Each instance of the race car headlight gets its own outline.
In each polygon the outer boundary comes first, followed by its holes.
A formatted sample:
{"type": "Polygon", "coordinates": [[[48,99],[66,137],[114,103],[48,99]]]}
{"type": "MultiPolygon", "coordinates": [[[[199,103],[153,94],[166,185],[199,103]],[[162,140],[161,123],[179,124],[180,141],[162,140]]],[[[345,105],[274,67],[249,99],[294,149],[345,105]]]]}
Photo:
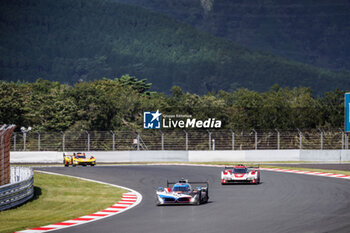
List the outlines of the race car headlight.
{"type": "Polygon", "coordinates": [[[190,201],[191,203],[196,202],[197,198],[198,198],[198,194],[197,194],[191,198],[190,201]]]}

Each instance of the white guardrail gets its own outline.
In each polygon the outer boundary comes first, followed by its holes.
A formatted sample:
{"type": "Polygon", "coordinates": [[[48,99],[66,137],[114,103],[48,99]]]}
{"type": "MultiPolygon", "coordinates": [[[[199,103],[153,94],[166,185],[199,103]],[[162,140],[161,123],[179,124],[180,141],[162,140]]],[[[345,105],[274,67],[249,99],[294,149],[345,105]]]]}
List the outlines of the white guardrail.
{"type": "Polygon", "coordinates": [[[24,203],[29,200],[34,196],[34,191],[33,180],[34,182],[33,174],[33,170],[28,167],[11,167],[11,183],[1,186],[0,187],[0,211],[8,209],[19,205],[24,203]]]}

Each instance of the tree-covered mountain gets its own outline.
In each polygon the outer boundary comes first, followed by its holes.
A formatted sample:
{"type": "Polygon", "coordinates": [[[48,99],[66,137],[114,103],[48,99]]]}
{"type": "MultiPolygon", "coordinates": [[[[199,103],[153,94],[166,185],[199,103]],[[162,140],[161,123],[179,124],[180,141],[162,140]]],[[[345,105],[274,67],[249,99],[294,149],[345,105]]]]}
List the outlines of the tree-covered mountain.
{"type": "Polygon", "coordinates": [[[277,83],[282,86],[303,86],[310,87],[319,93],[336,88],[350,89],[350,72],[337,73],[299,63],[266,53],[256,52],[240,46],[228,40],[218,38],[209,34],[195,30],[194,28],[163,15],[138,7],[102,0],[2,0],[0,4],[0,77],[4,80],[20,80],[33,81],[40,77],[44,79],[53,80],[71,84],[77,82],[98,79],[104,77],[113,78],[128,74],[141,78],[147,78],[152,84],[153,90],[168,92],[173,85],[177,85],[188,91],[202,94],[220,89],[232,91],[240,87],[246,87],[253,90],[262,91],[268,90],[273,84],[277,83]]]}
{"type": "Polygon", "coordinates": [[[220,37],[226,38],[252,49],[257,49],[270,52],[291,59],[321,67],[337,70],[350,70],[350,27],[350,1],[346,0],[295,0],[289,1],[269,0],[158,0],[112,0],[137,5],[159,12],[191,25],[199,29],[220,37]]]}

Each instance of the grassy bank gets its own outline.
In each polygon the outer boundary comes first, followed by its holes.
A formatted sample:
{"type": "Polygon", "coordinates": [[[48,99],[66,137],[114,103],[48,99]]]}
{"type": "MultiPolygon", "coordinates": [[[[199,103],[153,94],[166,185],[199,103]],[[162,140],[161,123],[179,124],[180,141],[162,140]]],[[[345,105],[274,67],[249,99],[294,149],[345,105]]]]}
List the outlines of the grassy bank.
{"type": "Polygon", "coordinates": [[[12,232],[29,228],[37,227],[63,221],[93,213],[106,208],[120,200],[122,195],[126,190],[110,186],[68,177],[46,174],[35,172],[34,176],[35,196],[33,200],[19,207],[12,209],[0,212],[0,232],[12,232]]]}

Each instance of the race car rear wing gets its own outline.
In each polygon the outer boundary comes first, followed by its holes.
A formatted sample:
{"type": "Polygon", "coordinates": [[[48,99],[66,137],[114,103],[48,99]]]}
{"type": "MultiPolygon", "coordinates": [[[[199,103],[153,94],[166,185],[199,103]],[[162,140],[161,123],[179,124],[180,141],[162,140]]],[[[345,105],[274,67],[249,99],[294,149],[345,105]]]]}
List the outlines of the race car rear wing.
{"type": "MultiPolygon", "coordinates": [[[[208,181],[204,182],[192,182],[194,181],[188,182],[187,181],[185,182],[191,184],[191,185],[196,184],[207,185],[205,186],[209,188],[209,182],[208,181]]],[[[167,179],[167,186],[165,187],[169,187],[169,185],[173,185],[178,183],[180,182],[169,182],[167,179]]]]}
{"type": "Polygon", "coordinates": [[[63,157],[69,156],[73,156],[74,155],[70,154],[63,153],[63,157]]]}
{"type": "MultiPolygon", "coordinates": [[[[246,168],[251,170],[254,169],[260,169],[260,166],[259,165],[254,167],[252,166],[248,167],[247,165],[246,168]]],[[[225,166],[224,169],[226,170],[229,169],[227,170],[232,169],[236,168],[233,166],[232,166],[225,166]]]]}

